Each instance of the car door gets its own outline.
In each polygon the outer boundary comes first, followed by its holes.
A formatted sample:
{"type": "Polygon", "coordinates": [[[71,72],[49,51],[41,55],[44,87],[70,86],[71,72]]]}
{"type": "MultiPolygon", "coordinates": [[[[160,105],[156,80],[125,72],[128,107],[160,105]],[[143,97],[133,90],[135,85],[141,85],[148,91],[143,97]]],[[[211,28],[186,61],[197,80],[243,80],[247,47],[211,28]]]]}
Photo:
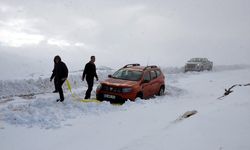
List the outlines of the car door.
{"type": "Polygon", "coordinates": [[[143,98],[149,98],[151,96],[152,92],[151,93],[152,89],[151,91],[152,86],[151,88],[151,84],[150,80],[151,82],[150,72],[148,71],[146,71],[143,76],[142,87],[143,98]]]}
{"type": "Polygon", "coordinates": [[[150,73],[151,79],[150,84],[151,82],[151,96],[152,96],[156,95],[159,91],[160,86],[158,81],[157,78],[157,74],[155,70],[151,70],[150,73]]]}

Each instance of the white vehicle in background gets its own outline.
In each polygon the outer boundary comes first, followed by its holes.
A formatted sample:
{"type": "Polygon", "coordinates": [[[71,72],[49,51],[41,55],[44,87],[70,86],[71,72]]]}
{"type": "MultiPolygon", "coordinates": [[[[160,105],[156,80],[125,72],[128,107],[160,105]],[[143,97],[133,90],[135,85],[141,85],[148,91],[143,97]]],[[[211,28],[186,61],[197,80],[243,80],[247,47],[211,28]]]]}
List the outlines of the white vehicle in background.
{"type": "Polygon", "coordinates": [[[193,58],[189,60],[186,64],[184,68],[185,68],[185,72],[190,71],[201,71],[208,70],[208,71],[212,70],[213,64],[213,62],[208,60],[207,58],[193,58]]]}

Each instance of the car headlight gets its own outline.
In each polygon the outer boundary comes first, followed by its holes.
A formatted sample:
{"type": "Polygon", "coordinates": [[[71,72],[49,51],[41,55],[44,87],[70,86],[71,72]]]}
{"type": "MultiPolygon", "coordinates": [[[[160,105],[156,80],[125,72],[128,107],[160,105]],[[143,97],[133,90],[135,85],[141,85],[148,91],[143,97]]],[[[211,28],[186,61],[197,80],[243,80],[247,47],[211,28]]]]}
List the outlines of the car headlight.
{"type": "Polygon", "coordinates": [[[122,92],[124,93],[128,93],[132,91],[132,88],[122,88],[122,92]]]}
{"type": "Polygon", "coordinates": [[[97,90],[100,90],[102,88],[102,84],[100,84],[97,86],[97,90]]]}

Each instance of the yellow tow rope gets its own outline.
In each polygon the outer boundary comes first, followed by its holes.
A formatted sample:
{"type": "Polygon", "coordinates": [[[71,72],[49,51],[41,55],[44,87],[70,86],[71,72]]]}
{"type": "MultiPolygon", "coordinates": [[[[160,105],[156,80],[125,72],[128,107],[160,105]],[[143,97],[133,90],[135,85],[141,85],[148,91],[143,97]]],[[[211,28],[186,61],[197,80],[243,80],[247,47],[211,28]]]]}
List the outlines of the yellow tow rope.
{"type": "Polygon", "coordinates": [[[101,102],[95,99],[83,99],[73,93],[72,90],[70,82],[67,80],[66,79],[66,83],[69,90],[72,95],[72,96],[74,99],[74,100],[82,102],[92,102],[99,103],[101,102]]]}

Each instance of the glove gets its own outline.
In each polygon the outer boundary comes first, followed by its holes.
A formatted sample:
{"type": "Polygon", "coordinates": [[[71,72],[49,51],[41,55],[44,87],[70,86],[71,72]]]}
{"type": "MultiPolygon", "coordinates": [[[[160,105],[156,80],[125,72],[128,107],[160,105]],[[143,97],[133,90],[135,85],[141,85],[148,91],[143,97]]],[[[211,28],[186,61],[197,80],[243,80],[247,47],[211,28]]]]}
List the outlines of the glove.
{"type": "Polygon", "coordinates": [[[96,78],[96,82],[97,81],[100,79],[96,78]]]}

